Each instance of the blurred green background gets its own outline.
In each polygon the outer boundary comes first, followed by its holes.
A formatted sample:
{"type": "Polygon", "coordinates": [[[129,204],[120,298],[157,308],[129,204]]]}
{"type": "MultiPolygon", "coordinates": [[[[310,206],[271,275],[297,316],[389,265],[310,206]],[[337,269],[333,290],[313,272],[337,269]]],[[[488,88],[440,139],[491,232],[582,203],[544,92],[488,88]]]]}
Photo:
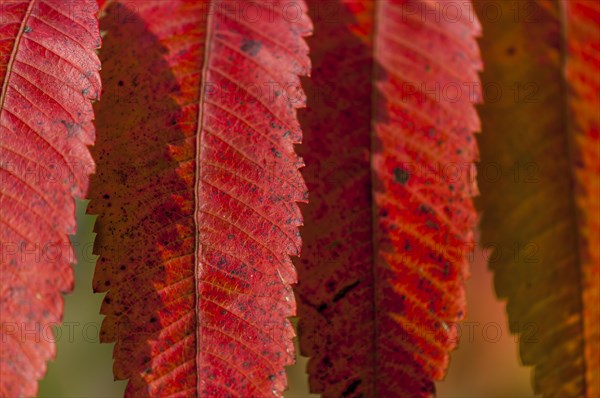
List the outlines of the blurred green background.
{"type": "MultiPolygon", "coordinates": [[[[468,313],[467,318],[461,329],[463,335],[458,349],[452,354],[450,368],[445,380],[437,384],[439,398],[491,397],[498,398],[510,398],[534,397],[530,385],[531,369],[519,365],[517,339],[508,333],[505,304],[497,301],[493,292],[492,274],[486,269],[484,253],[476,249],[471,266],[471,277],[467,285],[468,313]]],[[[79,201],[77,209],[78,233],[71,238],[77,254],[78,263],[74,266],[76,281],[74,293],[65,296],[65,312],[63,326],[55,331],[57,338],[57,359],[49,363],[47,375],[40,383],[39,397],[121,397],[126,384],[124,381],[114,381],[112,374],[112,344],[100,344],[98,338],[99,328],[103,318],[99,313],[103,295],[92,293],[92,278],[96,258],[93,254],[93,225],[95,217],[84,214],[87,202],[79,201]]],[[[306,398],[319,396],[308,393],[307,377],[305,372],[307,359],[299,356],[296,365],[287,369],[291,388],[286,393],[287,398],[306,398]]]]}

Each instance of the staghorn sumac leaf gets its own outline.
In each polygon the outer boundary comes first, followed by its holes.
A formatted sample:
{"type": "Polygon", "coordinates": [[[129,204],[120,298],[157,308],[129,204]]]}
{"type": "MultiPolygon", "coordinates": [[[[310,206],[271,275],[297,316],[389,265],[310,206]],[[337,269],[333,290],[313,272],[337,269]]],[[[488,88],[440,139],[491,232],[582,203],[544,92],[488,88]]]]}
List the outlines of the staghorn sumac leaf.
{"type": "Polygon", "coordinates": [[[473,103],[481,99],[477,71],[482,67],[475,38],[480,28],[469,2],[451,2],[459,11],[458,19],[444,14],[445,1],[309,1],[315,24],[315,37],[309,41],[314,67],[312,79],[305,84],[309,99],[307,111],[300,113],[306,140],[300,152],[307,164],[304,174],[312,198],[303,212],[305,218],[303,255],[298,262],[299,337],[303,354],[309,356],[310,389],[327,397],[389,397],[432,396],[435,382],[443,377],[450,352],[456,344],[456,328],[452,325],[465,316],[464,287],[468,251],[476,218],[471,197],[477,192],[472,164],[479,156],[474,136],[480,125],[473,103]]]}
{"type": "Polygon", "coordinates": [[[596,1],[503,1],[482,0],[476,2],[476,9],[482,20],[484,34],[481,45],[486,69],[482,77],[484,86],[494,87],[481,110],[483,133],[479,141],[483,161],[480,167],[482,222],[482,245],[495,248],[488,265],[494,272],[496,294],[506,299],[511,331],[519,334],[520,355],[524,365],[534,365],[533,390],[546,396],[578,396],[597,397],[599,393],[599,316],[600,264],[598,251],[600,206],[599,200],[600,168],[599,138],[600,38],[600,4],[596,1]],[[495,17],[484,17],[486,9],[496,8],[495,17]]]}
{"type": "Polygon", "coordinates": [[[94,1],[68,2],[34,0],[3,2],[0,26],[0,71],[2,86],[0,105],[0,149],[2,248],[1,297],[2,347],[0,355],[0,393],[7,396],[36,394],[38,379],[45,373],[45,361],[54,356],[54,345],[50,325],[58,323],[62,316],[62,299],[59,293],[71,291],[73,280],[70,265],[74,256],[67,236],[75,231],[74,196],[83,197],[87,190],[88,176],[95,168],[87,148],[94,141],[93,114],[90,99],[97,99],[100,91],[99,62],[94,51],[101,44],[97,23],[94,16],[97,7],[94,1]]]}
{"type": "Polygon", "coordinates": [[[295,111],[305,103],[298,76],[309,73],[308,49],[303,37],[312,30],[303,1],[281,2],[171,0],[107,1],[100,26],[106,33],[102,57],[106,101],[97,107],[99,140],[95,151],[99,171],[92,181],[90,213],[98,214],[96,248],[99,258],[94,279],[94,290],[107,293],[100,312],[106,315],[101,330],[101,341],[114,342],[114,377],[128,380],[126,396],[187,397],[280,396],[287,383],[284,366],[293,362],[292,328],[287,318],[295,313],[295,300],[290,286],[297,278],[289,255],[299,255],[301,215],[296,201],[306,201],[306,188],[298,168],[304,164],[292,147],[302,139],[295,111]]]}
{"type": "Polygon", "coordinates": [[[13,0],[0,2],[0,185],[0,397],[36,395],[38,381],[46,372],[46,361],[54,357],[55,349],[52,327],[62,320],[63,308],[62,293],[69,292],[73,284],[72,264],[75,257],[68,236],[76,231],[75,197],[84,197],[87,191],[88,177],[95,167],[87,146],[94,143],[95,137],[91,100],[98,99],[100,92],[99,61],[95,51],[100,45],[96,1],[38,0],[13,0]]]}

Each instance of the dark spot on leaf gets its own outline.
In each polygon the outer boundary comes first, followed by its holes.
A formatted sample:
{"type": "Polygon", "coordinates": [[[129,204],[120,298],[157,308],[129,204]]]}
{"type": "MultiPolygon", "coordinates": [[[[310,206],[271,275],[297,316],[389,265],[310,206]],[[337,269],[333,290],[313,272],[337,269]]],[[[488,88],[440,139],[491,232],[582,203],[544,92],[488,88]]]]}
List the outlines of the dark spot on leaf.
{"type": "Polygon", "coordinates": [[[25,26],[24,31],[24,33],[28,33],[32,32],[33,29],[29,26],[25,26]]]}
{"type": "Polygon", "coordinates": [[[449,262],[445,262],[444,267],[444,268],[443,272],[444,276],[448,276],[450,272],[450,266],[449,262]]]}
{"type": "Polygon", "coordinates": [[[124,86],[124,83],[121,79],[118,83],[119,86],[124,86]]]}
{"type": "Polygon", "coordinates": [[[513,46],[511,46],[506,49],[506,54],[510,56],[513,56],[516,52],[516,48],[513,46]]]}
{"type": "Polygon", "coordinates": [[[340,300],[346,295],[353,289],[360,284],[360,280],[358,280],[353,283],[343,288],[337,293],[336,294],[333,299],[333,302],[336,302],[340,300]]]}
{"type": "Polygon", "coordinates": [[[260,50],[262,46],[261,42],[249,39],[244,39],[240,48],[242,51],[250,55],[251,56],[256,56],[260,50]]]}
{"type": "Polygon", "coordinates": [[[362,383],[362,380],[358,379],[360,380],[356,380],[353,382],[343,391],[341,396],[344,397],[348,396],[354,392],[355,392],[356,388],[362,383]]]}
{"type": "Polygon", "coordinates": [[[426,225],[430,228],[436,229],[440,229],[440,226],[436,223],[430,220],[426,220],[428,221],[425,221],[425,225],[426,225]]]}
{"type": "Polygon", "coordinates": [[[110,195],[108,194],[104,194],[103,197],[105,199],[110,199],[110,195]]]}
{"type": "Polygon", "coordinates": [[[433,214],[434,212],[431,207],[430,207],[426,205],[421,204],[419,207],[419,211],[424,214],[433,214]]]}
{"type": "Polygon", "coordinates": [[[68,138],[72,137],[77,131],[75,123],[65,120],[61,120],[60,122],[66,127],[68,134],[68,138]]]}
{"type": "Polygon", "coordinates": [[[331,281],[327,282],[326,286],[328,291],[332,293],[335,288],[335,284],[334,281],[331,281]]]}
{"type": "Polygon", "coordinates": [[[394,175],[395,181],[404,185],[406,184],[410,177],[409,172],[401,168],[398,167],[394,169],[394,175]]]}
{"type": "Polygon", "coordinates": [[[282,157],[282,154],[273,147],[272,146],[271,151],[275,157],[280,158],[282,157]]]}

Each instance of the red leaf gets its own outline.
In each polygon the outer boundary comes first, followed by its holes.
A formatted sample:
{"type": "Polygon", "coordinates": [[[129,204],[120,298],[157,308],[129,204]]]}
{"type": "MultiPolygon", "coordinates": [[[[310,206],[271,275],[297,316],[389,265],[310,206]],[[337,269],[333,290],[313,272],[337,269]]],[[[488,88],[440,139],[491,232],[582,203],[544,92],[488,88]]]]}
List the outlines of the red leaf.
{"type": "Polygon", "coordinates": [[[127,396],[218,397],[232,395],[261,397],[279,395],[286,385],[284,366],[293,362],[292,329],[287,318],[296,311],[290,284],[297,280],[289,255],[299,255],[301,215],[296,202],[306,200],[306,189],[298,168],[304,164],[292,148],[302,137],[295,110],[305,104],[297,75],[310,71],[306,44],[302,38],[312,29],[302,1],[275,3],[273,7],[254,1],[122,1],[108,5],[101,29],[108,31],[102,56],[106,95],[98,109],[100,138],[95,154],[99,164],[92,190],[91,213],[98,213],[96,251],[100,256],[94,280],[95,291],[108,291],[101,310],[106,316],[101,329],[101,341],[116,341],[114,373],[119,380],[129,378],[127,396]]]}
{"type": "Polygon", "coordinates": [[[441,380],[448,362],[448,352],[455,347],[456,331],[452,324],[463,318],[465,311],[463,283],[467,273],[466,255],[476,217],[471,198],[476,191],[472,164],[479,156],[473,134],[480,126],[473,103],[480,99],[477,71],[482,67],[475,38],[481,30],[468,2],[451,2],[456,9],[448,10],[447,3],[439,1],[335,1],[324,4],[315,0],[309,3],[315,19],[315,39],[309,42],[314,65],[313,78],[306,85],[309,96],[308,110],[304,115],[306,144],[301,153],[307,164],[305,176],[312,198],[304,213],[307,227],[303,228],[304,252],[298,266],[299,330],[303,353],[311,357],[309,364],[311,390],[327,397],[391,397],[430,396],[434,390],[433,380],[441,380]]]}
{"type": "Polygon", "coordinates": [[[89,174],[94,171],[94,164],[87,147],[94,143],[93,110],[89,99],[98,99],[101,84],[98,73],[100,63],[94,50],[100,46],[98,23],[94,16],[97,11],[96,3],[91,0],[72,2],[61,0],[17,0],[1,3],[0,34],[0,177],[0,225],[0,321],[2,326],[0,357],[0,396],[31,396],[37,393],[37,382],[45,373],[47,360],[54,357],[55,349],[51,327],[62,319],[62,293],[72,290],[73,278],[71,264],[74,259],[68,235],[74,233],[76,228],[74,196],[84,197],[87,190],[89,174]]]}

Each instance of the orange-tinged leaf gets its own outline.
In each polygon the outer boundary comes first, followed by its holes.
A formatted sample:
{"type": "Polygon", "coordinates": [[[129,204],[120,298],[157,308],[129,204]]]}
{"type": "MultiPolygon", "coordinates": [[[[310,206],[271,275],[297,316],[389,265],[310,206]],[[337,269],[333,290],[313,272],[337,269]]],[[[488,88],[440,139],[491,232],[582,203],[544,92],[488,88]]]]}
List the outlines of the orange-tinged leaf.
{"type": "Polygon", "coordinates": [[[88,177],[95,167],[87,146],[94,143],[95,131],[92,121],[94,117],[91,101],[100,95],[99,61],[95,51],[100,45],[96,1],[36,0],[11,0],[0,4],[0,295],[0,397],[36,395],[37,381],[45,374],[47,361],[56,355],[52,327],[62,320],[63,308],[62,293],[69,292],[73,285],[72,264],[75,257],[68,237],[76,228],[74,196],[84,197],[87,191],[88,177]]]}
{"type": "Polygon", "coordinates": [[[117,379],[128,379],[127,396],[214,397],[234,396],[255,397],[280,396],[287,383],[283,366],[293,362],[292,328],[287,318],[296,312],[291,285],[297,278],[289,255],[299,255],[302,218],[296,202],[306,200],[306,189],[298,168],[304,164],[294,152],[293,145],[302,139],[295,109],[305,104],[298,76],[307,74],[310,66],[304,38],[312,29],[302,1],[280,2],[172,0],[168,1],[126,0],[107,3],[101,28],[107,32],[102,56],[107,99],[98,107],[100,140],[95,150],[99,170],[92,183],[90,213],[98,213],[96,251],[100,256],[94,279],[94,290],[107,292],[101,311],[106,316],[101,329],[101,341],[116,341],[114,371],[117,379]]]}
{"type": "Polygon", "coordinates": [[[598,130],[599,122],[598,97],[600,56],[599,13],[597,1],[477,1],[477,11],[482,17],[484,35],[481,44],[486,69],[482,77],[484,87],[495,85],[494,102],[489,97],[481,110],[483,133],[480,142],[483,160],[480,170],[483,245],[493,245],[495,252],[490,258],[490,266],[495,273],[496,293],[506,299],[511,331],[520,334],[520,354],[524,365],[534,365],[534,390],[547,396],[598,396],[598,323],[599,263],[598,259],[599,175],[598,130]],[[483,17],[492,6],[496,8],[498,18],[483,17]]]}
{"type": "Polygon", "coordinates": [[[307,111],[301,113],[306,145],[300,150],[308,165],[305,173],[311,201],[304,211],[305,218],[303,255],[298,262],[299,333],[302,352],[309,357],[310,389],[327,397],[389,397],[432,396],[435,382],[443,377],[448,361],[448,353],[457,344],[455,323],[465,315],[463,282],[467,274],[467,252],[476,218],[471,197],[476,191],[472,165],[478,154],[473,134],[480,126],[473,103],[480,99],[477,71],[482,67],[475,39],[480,31],[469,2],[453,2],[461,15],[453,21],[444,12],[446,1],[335,1],[323,3],[315,0],[308,3],[315,20],[315,37],[309,41],[314,67],[311,81],[305,84],[310,97],[307,111]]]}

